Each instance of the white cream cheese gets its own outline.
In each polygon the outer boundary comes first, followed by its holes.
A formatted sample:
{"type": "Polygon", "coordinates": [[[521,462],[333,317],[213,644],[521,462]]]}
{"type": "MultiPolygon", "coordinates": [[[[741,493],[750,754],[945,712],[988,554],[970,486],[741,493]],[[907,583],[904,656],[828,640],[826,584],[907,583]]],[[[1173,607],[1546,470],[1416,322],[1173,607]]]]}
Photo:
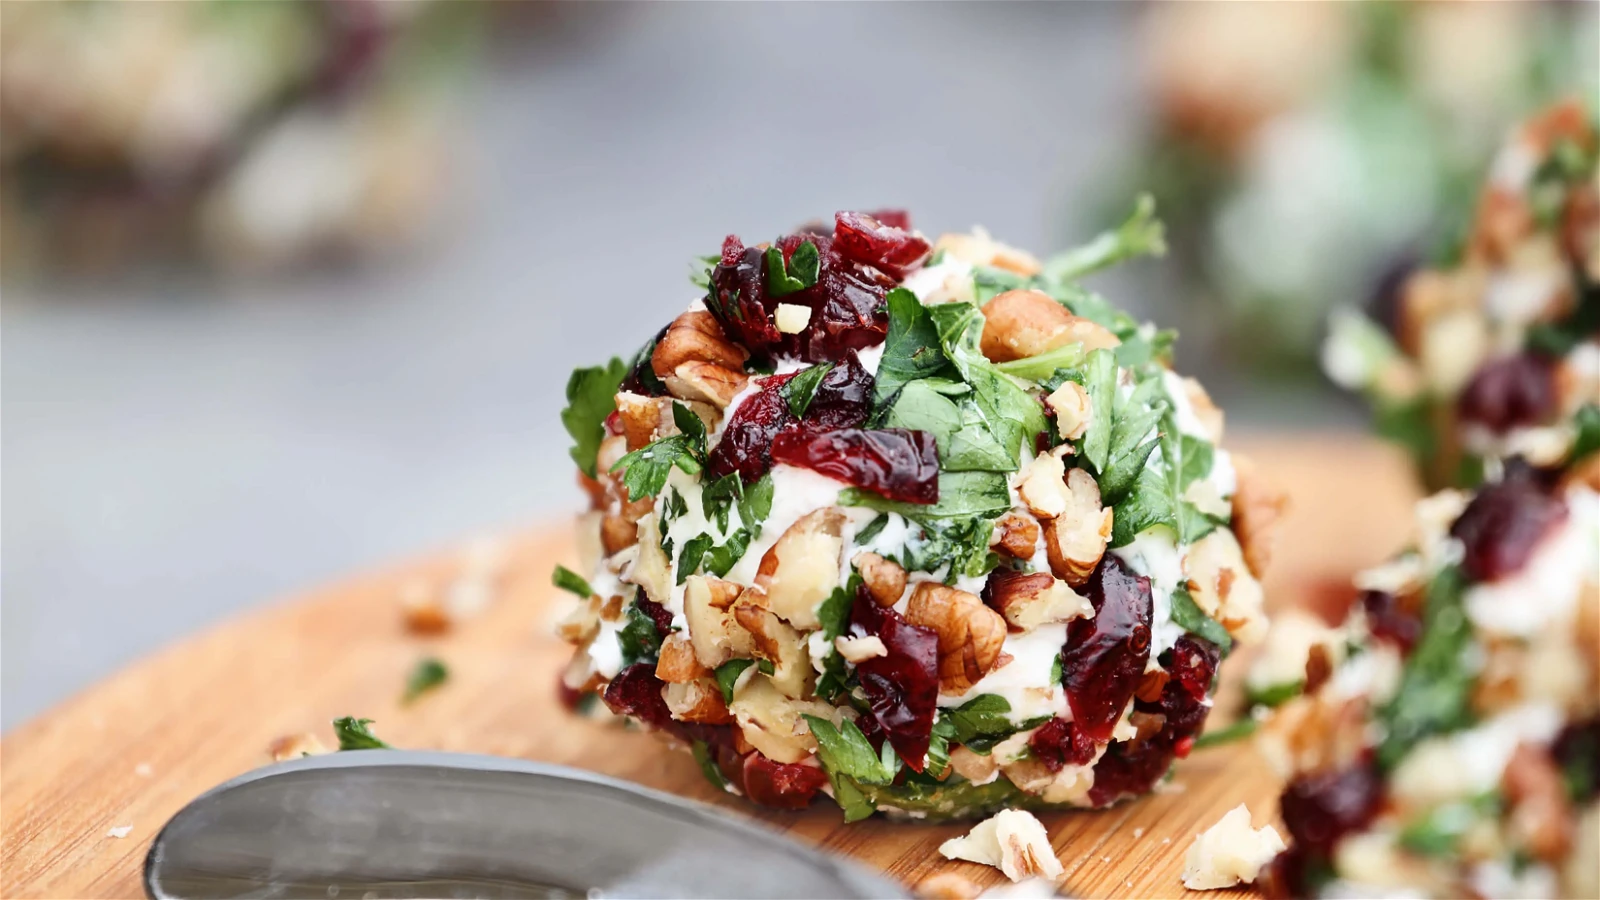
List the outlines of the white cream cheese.
{"type": "Polygon", "coordinates": [[[741,584],[753,584],[762,557],[797,520],[808,513],[836,505],[840,490],[848,486],[842,482],[804,468],[780,464],[774,466],[770,473],[773,489],[772,507],[759,537],[751,543],[746,553],[734,566],[726,578],[741,584]]]}
{"type": "Polygon", "coordinates": [[[1475,796],[1497,787],[1516,746],[1525,741],[1542,745],[1553,739],[1564,723],[1563,712],[1553,704],[1537,703],[1518,706],[1468,729],[1422,741],[1394,770],[1390,791],[1400,802],[1421,808],[1448,801],[1475,796]]]}
{"type": "Polygon", "coordinates": [[[1171,595],[1186,583],[1182,552],[1176,543],[1172,530],[1165,525],[1157,525],[1139,533],[1131,543],[1110,551],[1136,573],[1150,579],[1153,601],[1150,664],[1155,667],[1158,655],[1175,646],[1186,630],[1171,620],[1171,595]]]}
{"type": "Polygon", "coordinates": [[[975,298],[975,289],[972,275],[974,266],[947,253],[939,264],[921,268],[907,276],[901,286],[915,294],[924,305],[931,305],[954,302],[973,302],[975,298]]]}
{"type": "Polygon", "coordinates": [[[1569,620],[1576,614],[1584,586],[1600,577],[1600,496],[1584,488],[1575,487],[1566,494],[1568,517],[1549,533],[1519,572],[1497,581],[1477,584],[1465,591],[1464,604],[1468,616],[1475,626],[1488,632],[1525,637],[1533,635],[1551,623],[1569,620]]]}
{"type": "Polygon", "coordinates": [[[1052,677],[1057,659],[1066,640],[1067,624],[1058,623],[1040,626],[1027,633],[1007,635],[1001,651],[1014,657],[1009,663],[992,671],[961,695],[939,695],[938,706],[947,708],[959,706],[981,695],[992,694],[1002,697],[1010,704],[1009,718],[1015,724],[1044,716],[1070,717],[1064,691],[1058,681],[1052,677]]]}

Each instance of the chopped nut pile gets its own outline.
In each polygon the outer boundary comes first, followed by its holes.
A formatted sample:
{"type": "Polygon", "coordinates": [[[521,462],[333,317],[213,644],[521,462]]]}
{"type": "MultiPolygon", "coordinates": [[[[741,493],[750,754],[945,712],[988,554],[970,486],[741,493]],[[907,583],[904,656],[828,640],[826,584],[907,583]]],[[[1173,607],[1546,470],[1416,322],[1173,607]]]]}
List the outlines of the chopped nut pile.
{"type": "Polygon", "coordinates": [[[1148,792],[1193,745],[1209,711],[1217,667],[1236,642],[1256,639],[1265,627],[1259,581],[1284,499],[1256,470],[1221,448],[1223,418],[1198,384],[1169,370],[1173,334],[1136,321],[1077,283],[1080,276],[1125,258],[1162,250],[1162,230],[1146,200],[1120,228],[1044,263],[978,233],[925,240],[901,212],[839,213],[833,222],[750,247],[733,235],[704,264],[699,297],[631,357],[573,373],[563,416],[591,510],[580,519],[582,558],[554,580],[579,598],[557,628],[576,649],[561,682],[574,708],[587,696],[691,749],[714,784],[768,806],[798,809],[827,793],[852,821],[880,812],[909,818],[975,816],[1024,803],[1099,807],[1148,792]]]}

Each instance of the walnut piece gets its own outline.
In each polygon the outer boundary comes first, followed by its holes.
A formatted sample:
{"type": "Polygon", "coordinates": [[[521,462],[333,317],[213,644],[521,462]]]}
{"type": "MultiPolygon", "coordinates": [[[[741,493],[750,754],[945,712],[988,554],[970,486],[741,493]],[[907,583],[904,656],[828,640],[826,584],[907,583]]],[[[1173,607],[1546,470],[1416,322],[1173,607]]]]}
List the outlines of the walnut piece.
{"type": "Polygon", "coordinates": [[[1093,605],[1065,583],[1047,572],[1028,574],[997,569],[989,578],[987,602],[1017,631],[1026,632],[1045,624],[1064,622],[1075,618],[1093,616],[1093,605]]]}
{"type": "Polygon", "coordinates": [[[893,606],[904,593],[907,581],[907,574],[903,567],[872,552],[864,551],[857,554],[853,561],[869,594],[877,605],[883,607],[893,606]]]}
{"type": "Polygon", "coordinates": [[[875,635],[857,637],[841,636],[835,639],[835,646],[843,658],[853,665],[869,659],[888,656],[888,650],[881,638],[875,635]]]}
{"type": "Polygon", "coordinates": [[[686,683],[710,674],[711,670],[700,663],[689,638],[679,632],[667,636],[663,641],[659,654],[655,672],[657,678],[669,684],[686,683]]]}
{"type": "Polygon", "coordinates": [[[743,348],[727,339],[711,314],[702,309],[681,314],[668,328],[652,353],[652,369],[673,396],[681,399],[707,402],[719,409],[725,409],[749,379],[742,369],[749,354],[743,348]]]}
{"type": "Polygon", "coordinates": [[[1003,618],[974,595],[940,583],[922,581],[913,590],[904,615],[909,623],[933,629],[938,637],[938,662],[940,691],[949,694],[962,694],[997,666],[1007,629],[1003,618]]]}
{"type": "Polygon", "coordinates": [[[680,721],[701,724],[725,724],[734,720],[723,700],[721,690],[715,679],[707,675],[686,682],[666,684],[662,692],[663,698],[673,717],[680,721]]]}
{"type": "Polygon", "coordinates": [[[816,610],[838,585],[840,560],[843,549],[842,532],[845,516],[839,509],[830,507],[813,511],[801,517],[774,543],[761,560],[754,583],[766,593],[768,609],[798,629],[809,630],[821,626],[816,610]]]}
{"type": "Polygon", "coordinates": [[[699,662],[707,669],[714,669],[736,656],[750,656],[754,650],[754,642],[751,635],[738,623],[729,608],[738,595],[738,585],[702,576],[689,576],[685,581],[684,612],[687,623],[690,643],[699,662]]]}
{"type": "Polygon", "coordinates": [[[1556,863],[1564,859],[1571,847],[1576,818],[1561,771],[1547,750],[1535,744],[1523,743],[1517,747],[1503,773],[1501,786],[1511,810],[1509,829],[1515,842],[1541,860],[1556,863]]]}
{"type": "Polygon", "coordinates": [[[1187,854],[1182,879],[1184,886],[1192,890],[1206,890],[1226,888],[1244,882],[1254,882],[1263,867],[1287,847],[1282,838],[1271,825],[1258,829],[1252,829],[1250,812],[1243,803],[1231,810],[1204,832],[1196,837],[1187,854]]]}
{"type": "Polygon", "coordinates": [[[1067,381],[1045,398],[1046,405],[1055,412],[1058,431],[1064,439],[1073,440],[1082,437],[1086,430],[1092,415],[1092,403],[1084,387],[1072,381],[1067,381]]]}
{"type": "Polygon", "coordinates": [[[1290,505],[1288,496],[1274,484],[1270,483],[1251,460],[1238,454],[1233,454],[1233,460],[1237,475],[1237,489],[1233,498],[1232,530],[1237,537],[1245,562],[1258,579],[1263,576],[1269,564],[1278,521],[1287,513],[1290,505]]]}
{"type": "Polygon", "coordinates": [[[1036,553],[1040,534],[1039,522],[1031,516],[1018,511],[1010,511],[1000,518],[995,525],[995,546],[1002,552],[1016,559],[1031,560],[1036,553]]]}
{"type": "Polygon", "coordinates": [[[1121,341],[1109,330],[1087,319],[1076,316],[1048,295],[1038,290],[1024,289],[1003,292],[982,306],[985,322],[980,339],[980,348],[985,357],[995,362],[1005,362],[1034,356],[1074,343],[1081,343],[1086,351],[1117,346],[1121,341]]]}
{"type": "Polygon", "coordinates": [[[997,867],[1010,881],[1019,882],[1032,877],[1042,877],[1052,880],[1059,878],[1064,870],[1054,851],[1044,827],[1034,815],[1023,810],[1007,809],[979,823],[966,835],[945,841],[939,848],[940,854],[949,859],[959,859],[997,867]]]}
{"type": "Polygon", "coordinates": [[[315,735],[307,732],[283,736],[273,741],[269,747],[269,753],[274,761],[281,762],[330,752],[315,735]]]}
{"type": "Polygon", "coordinates": [[[1102,509],[1098,484],[1086,471],[1074,468],[1068,472],[1066,482],[1068,493],[1067,508],[1062,515],[1044,524],[1044,536],[1047,555],[1052,572],[1073,588],[1085,584],[1103,556],[1113,529],[1113,511],[1109,508],[1102,509]]]}

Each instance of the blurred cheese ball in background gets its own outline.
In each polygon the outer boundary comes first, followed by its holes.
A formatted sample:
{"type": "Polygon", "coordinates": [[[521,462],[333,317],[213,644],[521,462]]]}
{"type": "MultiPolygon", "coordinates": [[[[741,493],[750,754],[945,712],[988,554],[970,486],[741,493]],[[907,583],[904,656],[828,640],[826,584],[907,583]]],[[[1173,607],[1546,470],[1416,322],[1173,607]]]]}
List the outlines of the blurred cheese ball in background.
{"type": "Polygon", "coordinates": [[[107,269],[164,259],[202,259],[245,268],[266,268],[363,253],[404,242],[423,224],[439,197],[452,127],[447,107],[474,53],[479,12],[469,5],[377,2],[237,3],[87,3],[8,6],[0,42],[0,214],[8,269],[107,269]]]}

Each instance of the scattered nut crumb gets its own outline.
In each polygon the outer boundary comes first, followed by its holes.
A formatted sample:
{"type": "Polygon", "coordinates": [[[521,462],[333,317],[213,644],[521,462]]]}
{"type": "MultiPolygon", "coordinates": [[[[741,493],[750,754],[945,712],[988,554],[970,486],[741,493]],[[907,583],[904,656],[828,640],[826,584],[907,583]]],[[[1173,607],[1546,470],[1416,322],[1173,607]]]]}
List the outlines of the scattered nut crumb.
{"type": "Polygon", "coordinates": [[[947,872],[927,878],[917,885],[916,890],[917,895],[925,900],[976,900],[982,892],[975,883],[960,874],[947,872]]]}
{"type": "Polygon", "coordinates": [[[149,778],[153,776],[153,769],[149,763],[141,762],[134,769],[135,774],[141,777],[149,778]]]}
{"type": "Polygon", "coordinates": [[[1164,845],[1171,843],[1171,837],[1167,838],[1164,838],[1161,843],[1164,845]]]}
{"type": "Polygon", "coordinates": [[[269,746],[269,753],[275,762],[281,762],[308,756],[320,755],[329,752],[316,736],[308,732],[302,732],[281,737],[273,741],[269,746]]]}
{"type": "Polygon", "coordinates": [[[124,825],[110,828],[107,832],[107,836],[112,838],[121,839],[126,837],[131,833],[132,825],[124,825]]]}
{"type": "Polygon", "coordinates": [[[506,545],[502,538],[481,538],[469,542],[460,552],[458,572],[440,587],[421,580],[412,580],[401,586],[400,603],[406,629],[415,634],[431,635],[446,632],[457,622],[480,613],[497,599],[506,564],[506,545]]]}
{"type": "Polygon", "coordinates": [[[1108,856],[1104,856],[1103,861],[1108,864],[1112,862],[1112,857],[1108,856]]]}
{"type": "Polygon", "coordinates": [[[1133,829],[1133,837],[1136,839],[1142,838],[1145,832],[1145,828],[1140,827],[1133,829]]]}
{"type": "Polygon", "coordinates": [[[997,867],[1013,882],[1020,882],[1031,876],[1042,876],[1053,879],[1063,875],[1063,868],[1056,856],[1044,827],[1035,816],[1026,811],[1007,809],[973,827],[967,835],[948,840],[939,847],[940,854],[950,859],[960,859],[997,867]]]}
{"type": "Polygon", "coordinates": [[[1252,829],[1250,811],[1241,803],[1196,838],[1188,852],[1182,877],[1183,884],[1192,891],[1226,888],[1242,882],[1253,882],[1264,865],[1286,847],[1279,833],[1269,825],[1259,829],[1252,829]]]}
{"type": "Polygon", "coordinates": [[[875,635],[852,637],[841,635],[835,639],[835,645],[842,657],[852,663],[859,663],[872,658],[888,656],[888,650],[881,638],[875,635]]]}

